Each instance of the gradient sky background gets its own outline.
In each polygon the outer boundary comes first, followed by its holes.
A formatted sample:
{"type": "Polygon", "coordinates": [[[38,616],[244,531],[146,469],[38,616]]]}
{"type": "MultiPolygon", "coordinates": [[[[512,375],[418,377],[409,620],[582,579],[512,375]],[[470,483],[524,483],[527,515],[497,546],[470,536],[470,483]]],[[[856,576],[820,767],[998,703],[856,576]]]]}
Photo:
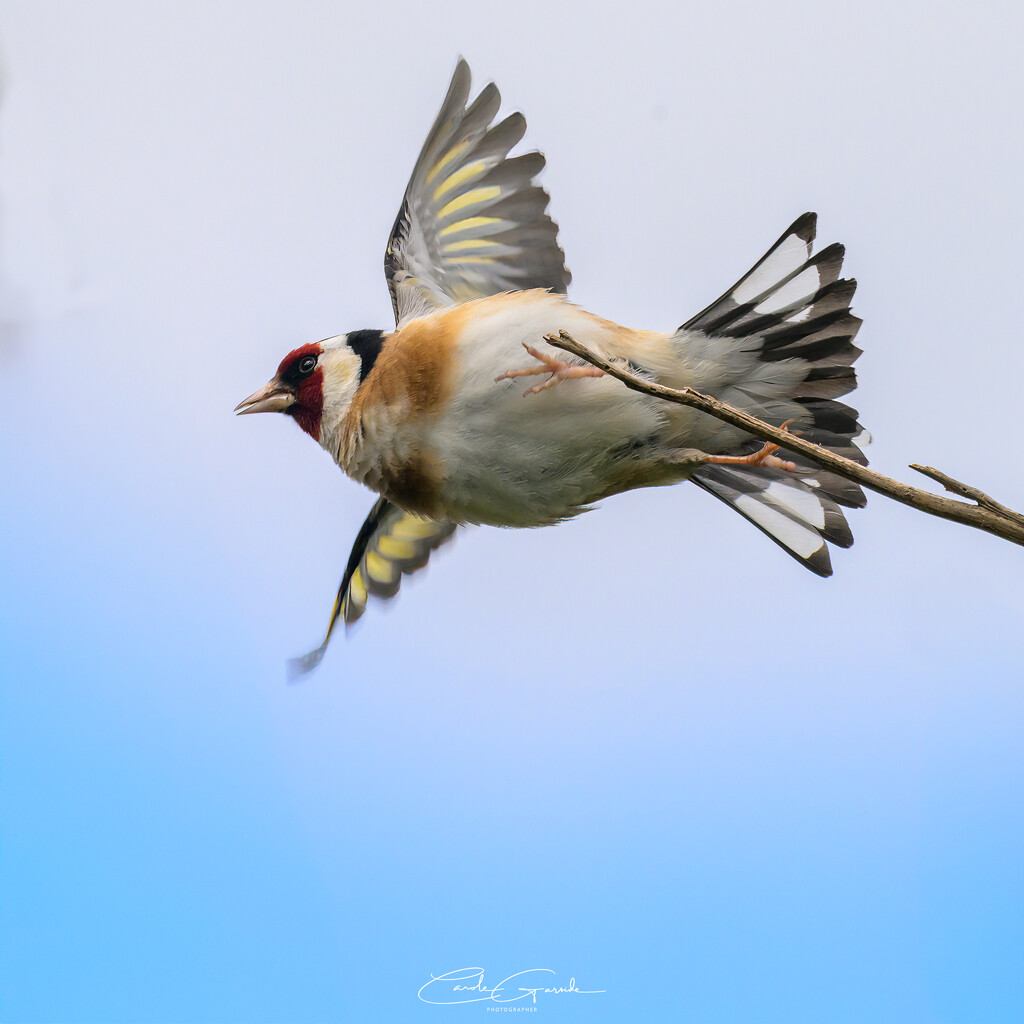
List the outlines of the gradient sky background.
{"type": "Polygon", "coordinates": [[[850,518],[858,541],[826,582],[809,574],[712,498],[688,486],[623,495],[570,525],[538,532],[468,531],[385,611],[375,607],[303,686],[285,686],[285,660],[318,643],[350,543],[372,500],[284,417],[236,420],[231,411],[294,346],[348,329],[391,325],[381,254],[409,172],[459,54],[528,116],[580,304],[635,327],[674,328],[733,282],[801,211],[819,211],[819,242],[844,241],[863,325],[858,404],[878,469],[910,480],[909,461],[932,463],[1024,509],[1019,410],[1024,375],[1021,20],[1017,4],[624,4],[66,3],[8,0],[0,19],[4,97],[0,110],[0,438],[0,667],[3,676],[0,1021],[48,1024],[287,1024],[487,1020],[483,1005],[436,1007],[416,1000],[429,974],[483,966],[488,984],[532,967],[605,994],[538,996],[541,1020],[731,1022],[1017,1022],[1024,1018],[1024,552],[877,498],[850,518]]]}

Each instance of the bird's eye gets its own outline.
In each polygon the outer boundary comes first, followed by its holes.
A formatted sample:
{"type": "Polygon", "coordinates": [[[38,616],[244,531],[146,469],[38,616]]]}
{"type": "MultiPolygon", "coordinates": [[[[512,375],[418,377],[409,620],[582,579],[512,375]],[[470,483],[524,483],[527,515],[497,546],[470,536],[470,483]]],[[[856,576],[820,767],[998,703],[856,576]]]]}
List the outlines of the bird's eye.
{"type": "Polygon", "coordinates": [[[304,377],[312,373],[317,364],[317,357],[314,355],[306,355],[298,362],[297,369],[299,374],[304,377]]]}

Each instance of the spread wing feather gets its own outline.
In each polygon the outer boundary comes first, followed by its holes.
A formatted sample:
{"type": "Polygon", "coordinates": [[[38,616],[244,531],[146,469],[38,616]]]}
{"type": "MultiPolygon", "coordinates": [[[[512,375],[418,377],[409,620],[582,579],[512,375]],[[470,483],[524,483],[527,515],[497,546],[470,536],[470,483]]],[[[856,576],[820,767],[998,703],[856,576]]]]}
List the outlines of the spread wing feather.
{"type": "Polygon", "coordinates": [[[546,213],[549,197],[534,181],[544,165],[544,156],[537,151],[510,158],[507,154],[525,135],[526,120],[517,112],[491,127],[500,105],[500,94],[493,83],[487,85],[467,108],[471,78],[468,64],[460,59],[444,101],[416,162],[385,255],[385,269],[398,325],[436,309],[504,291],[545,288],[564,293],[571,279],[557,240],[557,226],[546,213]]]}
{"type": "Polygon", "coordinates": [[[357,534],[333,608],[324,640],[317,649],[289,663],[292,676],[304,674],[315,668],[322,659],[338,620],[343,619],[346,626],[353,624],[364,612],[370,595],[388,599],[398,593],[402,574],[410,574],[423,567],[435,549],[450,539],[456,528],[455,523],[428,519],[406,512],[383,498],[377,501],[357,534]]]}

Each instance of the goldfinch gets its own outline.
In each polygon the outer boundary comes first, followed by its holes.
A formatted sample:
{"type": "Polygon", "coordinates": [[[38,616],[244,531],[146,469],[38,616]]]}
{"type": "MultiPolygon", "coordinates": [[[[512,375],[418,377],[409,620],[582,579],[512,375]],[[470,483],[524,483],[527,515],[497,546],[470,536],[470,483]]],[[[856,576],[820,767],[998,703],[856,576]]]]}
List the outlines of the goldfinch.
{"type": "Polygon", "coordinates": [[[303,346],[285,357],[271,381],[237,406],[237,413],[283,412],[329,452],[344,472],[380,495],[355,540],[322,645],[294,665],[301,672],[319,664],[339,617],[348,625],[360,618],[370,595],[386,598],[464,523],[533,528],[567,520],[601,499],[624,490],[690,480],[740,513],[807,568],[823,577],[832,574],[827,542],[846,548],[853,539],[841,508],[865,505],[861,488],[795,455],[785,454],[703,413],[645,396],[545,343],[563,330],[587,347],[665,386],[690,386],[776,425],[791,422],[800,435],[863,464],[856,411],[836,399],[856,388],[853,340],[861,321],[849,311],[856,282],[840,278],[844,248],[835,243],[812,255],[816,216],[804,213],[734,286],[679,328],[665,332],[626,328],[575,306],[565,295],[571,279],[548,209],[549,196],[534,182],[545,161],[539,152],[508,156],[527,128],[518,112],[493,125],[501,99],[492,82],[469,105],[470,70],[461,60],[411,175],[384,257],[396,322],[395,331],[359,330],[303,346]]]}

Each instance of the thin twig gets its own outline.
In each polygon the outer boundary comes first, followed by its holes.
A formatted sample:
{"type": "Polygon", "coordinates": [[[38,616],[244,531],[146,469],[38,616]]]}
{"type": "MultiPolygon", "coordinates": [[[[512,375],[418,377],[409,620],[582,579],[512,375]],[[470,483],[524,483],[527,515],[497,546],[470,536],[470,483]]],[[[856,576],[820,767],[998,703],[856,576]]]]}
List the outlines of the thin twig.
{"type": "Polygon", "coordinates": [[[633,390],[699,410],[742,429],[761,440],[773,442],[788,450],[802,455],[827,470],[925,513],[976,528],[1024,546],[1024,516],[1002,505],[976,488],[962,483],[935,469],[915,465],[911,467],[942,484],[950,491],[974,502],[970,504],[925,491],[884,475],[763,421],[691,388],[672,389],[638,378],[620,363],[613,363],[591,351],[564,332],[544,338],[548,343],[581,358],[619,380],[633,390]]]}
{"type": "Polygon", "coordinates": [[[1024,525],[1024,515],[1017,512],[1001,504],[979,489],[956,480],[945,473],[932,467],[910,464],[910,468],[942,484],[946,490],[971,500],[992,511],[1024,525]]]}

